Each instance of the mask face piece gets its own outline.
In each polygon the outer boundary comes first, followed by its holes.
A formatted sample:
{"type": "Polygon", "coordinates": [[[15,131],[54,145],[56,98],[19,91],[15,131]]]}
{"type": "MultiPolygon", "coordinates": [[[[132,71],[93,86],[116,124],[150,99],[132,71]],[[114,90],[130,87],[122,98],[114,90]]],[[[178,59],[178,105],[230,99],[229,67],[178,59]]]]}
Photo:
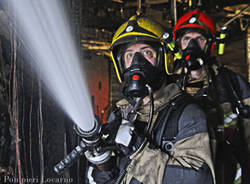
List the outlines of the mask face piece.
{"type": "Polygon", "coordinates": [[[205,53],[201,48],[196,39],[191,39],[188,45],[183,51],[183,56],[182,56],[184,63],[187,68],[191,70],[195,70],[201,68],[201,67],[204,63],[206,56],[205,58],[205,53]]]}
{"type": "Polygon", "coordinates": [[[157,68],[152,65],[140,52],[136,52],[134,55],[131,65],[126,69],[123,75],[124,77],[124,87],[123,92],[125,96],[136,97],[144,97],[148,95],[148,90],[146,86],[147,83],[152,89],[153,90],[157,90],[159,85],[162,85],[161,81],[157,78],[162,75],[158,72],[157,68]]]}

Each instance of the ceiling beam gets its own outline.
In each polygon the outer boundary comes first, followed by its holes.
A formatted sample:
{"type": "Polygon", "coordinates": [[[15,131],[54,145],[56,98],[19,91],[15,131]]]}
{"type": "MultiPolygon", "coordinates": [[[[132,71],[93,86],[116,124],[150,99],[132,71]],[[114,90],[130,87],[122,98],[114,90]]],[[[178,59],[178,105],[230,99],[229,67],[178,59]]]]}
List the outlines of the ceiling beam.
{"type": "MultiPolygon", "coordinates": [[[[155,1],[149,0],[145,0],[144,4],[143,2],[142,5],[146,6],[147,5],[156,5],[165,3],[169,3],[169,0],[153,0],[155,1]]],[[[136,2],[129,2],[125,3],[125,7],[137,7],[138,5],[139,4],[135,1],[136,2]]]]}

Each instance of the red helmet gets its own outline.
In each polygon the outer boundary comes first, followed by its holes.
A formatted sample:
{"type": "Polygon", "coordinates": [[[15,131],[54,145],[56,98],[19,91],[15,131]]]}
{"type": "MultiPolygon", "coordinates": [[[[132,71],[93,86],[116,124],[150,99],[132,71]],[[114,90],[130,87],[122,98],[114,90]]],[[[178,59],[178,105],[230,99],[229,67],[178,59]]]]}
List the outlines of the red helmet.
{"type": "Polygon", "coordinates": [[[173,36],[174,40],[178,39],[179,38],[184,34],[188,32],[199,32],[208,38],[214,38],[216,34],[216,27],[214,22],[211,17],[204,13],[199,11],[200,10],[196,9],[193,11],[185,14],[180,18],[175,26],[173,36]]]}

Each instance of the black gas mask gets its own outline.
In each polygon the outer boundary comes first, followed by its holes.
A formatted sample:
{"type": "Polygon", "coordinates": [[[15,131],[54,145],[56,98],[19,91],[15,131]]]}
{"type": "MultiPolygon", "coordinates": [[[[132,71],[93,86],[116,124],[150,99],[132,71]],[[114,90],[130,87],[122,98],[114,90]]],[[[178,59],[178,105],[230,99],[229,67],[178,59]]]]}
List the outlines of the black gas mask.
{"type": "Polygon", "coordinates": [[[164,76],[162,72],[150,63],[140,52],[136,52],[134,55],[131,65],[131,66],[126,69],[123,74],[124,80],[124,86],[123,93],[125,96],[132,97],[144,97],[148,95],[148,89],[146,85],[149,85],[153,91],[157,90],[158,89],[162,86],[164,80],[164,76]]]}
{"type": "Polygon", "coordinates": [[[195,70],[201,68],[201,67],[204,63],[206,58],[206,54],[205,53],[201,48],[196,39],[191,39],[188,45],[183,51],[182,59],[185,66],[186,67],[191,70],[195,70]]]}

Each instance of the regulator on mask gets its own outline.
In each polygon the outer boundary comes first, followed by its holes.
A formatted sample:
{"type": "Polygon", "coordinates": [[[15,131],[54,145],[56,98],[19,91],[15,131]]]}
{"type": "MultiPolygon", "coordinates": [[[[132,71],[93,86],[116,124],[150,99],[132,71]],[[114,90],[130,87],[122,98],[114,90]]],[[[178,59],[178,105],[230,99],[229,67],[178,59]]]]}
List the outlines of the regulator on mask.
{"type": "Polygon", "coordinates": [[[136,52],[134,55],[131,65],[131,66],[126,69],[123,74],[124,80],[124,87],[123,92],[125,96],[134,97],[143,97],[147,96],[149,92],[148,91],[147,84],[151,87],[153,91],[159,89],[162,84],[163,78],[163,76],[160,71],[149,62],[140,52],[136,52]]]}
{"type": "Polygon", "coordinates": [[[205,53],[201,48],[198,43],[196,39],[191,39],[187,47],[183,50],[183,54],[182,56],[183,62],[185,66],[186,67],[190,70],[196,70],[200,68],[204,63],[206,58],[206,54],[205,53]]]}

